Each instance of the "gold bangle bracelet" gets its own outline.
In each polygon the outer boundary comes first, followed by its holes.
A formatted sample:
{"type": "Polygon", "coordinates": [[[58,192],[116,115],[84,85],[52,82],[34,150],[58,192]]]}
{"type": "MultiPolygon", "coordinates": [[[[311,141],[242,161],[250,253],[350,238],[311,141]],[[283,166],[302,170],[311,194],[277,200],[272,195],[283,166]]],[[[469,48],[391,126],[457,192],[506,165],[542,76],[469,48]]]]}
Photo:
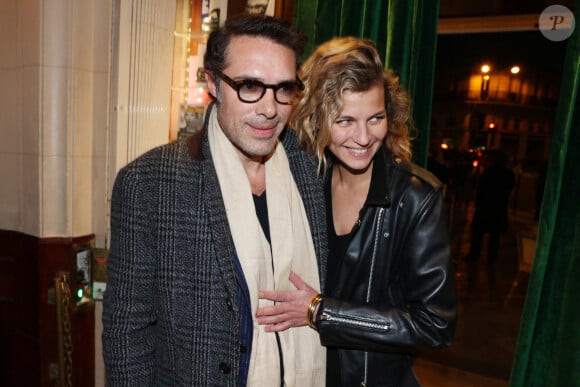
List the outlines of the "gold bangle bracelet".
{"type": "Polygon", "coordinates": [[[323,296],[320,294],[316,294],[318,295],[314,296],[309,305],[307,311],[306,317],[307,325],[311,328],[315,330],[317,330],[315,325],[314,324],[314,313],[319,303],[323,300],[323,296]]]}

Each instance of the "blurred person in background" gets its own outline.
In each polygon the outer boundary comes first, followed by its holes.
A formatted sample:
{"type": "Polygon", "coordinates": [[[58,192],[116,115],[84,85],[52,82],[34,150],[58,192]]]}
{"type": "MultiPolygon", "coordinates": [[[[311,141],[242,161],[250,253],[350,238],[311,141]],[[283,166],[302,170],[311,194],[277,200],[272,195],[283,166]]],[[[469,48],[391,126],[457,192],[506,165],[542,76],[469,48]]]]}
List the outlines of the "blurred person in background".
{"type": "Polygon", "coordinates": [[[488,151],[484,158],[484,169],[477,183],[474,212],[471,224],[471,235],[469,252],[464,258],[471,267],[468,270],[468,280],[470,284],[474,284],[476,272],[473,266],[482,253],[484,235],[488,233],[487,250],[488,279],[490,284],[495,284],[495,264],[499,253],[500,235],[508,230],[508,212],[509,198],[515,183],[515,174],[507,165],[508,157],[502,149],[488,151]]]}

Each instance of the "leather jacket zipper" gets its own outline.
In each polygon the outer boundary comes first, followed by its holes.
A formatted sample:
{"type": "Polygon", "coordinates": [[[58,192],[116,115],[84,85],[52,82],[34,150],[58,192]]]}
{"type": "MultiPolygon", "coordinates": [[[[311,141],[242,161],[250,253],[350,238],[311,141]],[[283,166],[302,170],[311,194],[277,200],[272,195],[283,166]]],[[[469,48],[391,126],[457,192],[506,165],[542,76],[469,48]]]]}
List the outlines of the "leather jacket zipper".
{"type": "Polygon", "coordinates": [[[390,324],[383,324],[375,323],[358,319],[348,318],[329,314],[328,312],[323,312],[320,317],[320,320],[333,321],[344,324],[348,325],[352,325],[357,327],[374,329],[379,330],[388,331],[390,328],[390,324]]]}
{"type": "MultiPolygon", "coordinates": [[[[381,224],[383,224],[383,221],[385,209],[381,207],[376,217],[375,226],[375,231],[373,247],[373,251],[371,259],[371,266],[369,272],[369,281],[367,291],[366,302],[370,304],[371,294],[371,290],[373,283],[375,268],[376,261],[380,238],[381,230],[381,224]]],[[[361,383],[361,387],[365,387],[368,381],[369,365],[369,355],[368,351],[365,351],[364,356],[364,378],[361,383]]],[[[385,331],[387,331],[391,327],[387,325],[385,331]]]]}
{"type": "Polygon", "coordinates": [[[377,257],[377,253],[379,245],[381,230],[381,225],[383,222],[383,215],[385,211],[385,208],[380,208],[376,218],[375,227],[375,233],[374,237],[373,250],[371,258],[371,266],[369,272],[369,281],[367,290],[366,301],[367,303],[370,302],[371,294],[371,290],[373,283],[375,267],[377,257]]]}

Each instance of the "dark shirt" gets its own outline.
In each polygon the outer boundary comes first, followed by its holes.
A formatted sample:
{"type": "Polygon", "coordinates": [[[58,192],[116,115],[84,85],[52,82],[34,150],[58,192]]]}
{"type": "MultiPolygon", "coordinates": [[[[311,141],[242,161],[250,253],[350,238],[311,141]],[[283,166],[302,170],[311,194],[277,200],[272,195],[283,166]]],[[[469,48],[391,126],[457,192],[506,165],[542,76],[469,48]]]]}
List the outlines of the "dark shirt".
{"type": "Polygon", "coordinates": [[[327,209],[328,235],[329,249],[329,258],[327,264],[327,283],[326,285],[327,289],[331,289],[335,286],[336,276],[338,272],[342,258],[345,254],[349,244],[351,236],[351,233],[343,235],[337,235],[334,227],[332,203],[332,197],[329,186],[325,190],[327,209]]]}
{"type": "MultiPolygon", "coordinates": [[[[328,183],[325,187],[325,191],[327,212],[328,232],[329,254],[327,264],[327,289],[333,289],[336,285],[338,271],[349,244],[351,238],[352,232],[344,235],[337,235],[334,226],[332,204],[332,198],[329,179],[328,183]]],[[[337,348],[327,347],[327,365],[326,386],[338,386],[342,384],[339,372],[341,366],[337,348]]]]}
{"type": "Polygon", "coordinates": [[[254,195],[253,196],[255,207],[256,213],[260,223],[262,229],[268,242],[271,243],[270,236],[270,232],[269,225],[267,204],[266,195],[266,190],[260,196],[254,195]]]}

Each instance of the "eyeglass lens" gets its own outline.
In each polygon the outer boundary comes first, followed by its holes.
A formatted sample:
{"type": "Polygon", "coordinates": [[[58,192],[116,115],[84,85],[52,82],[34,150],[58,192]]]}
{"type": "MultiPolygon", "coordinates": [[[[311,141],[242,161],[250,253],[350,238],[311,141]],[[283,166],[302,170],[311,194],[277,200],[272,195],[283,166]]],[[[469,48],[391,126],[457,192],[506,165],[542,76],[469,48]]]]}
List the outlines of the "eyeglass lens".
{"type": "Polygon", "coordinates": [[[258,81],[243,81],[239,84],[238,93],[241,100],[249,102],[256,102],[262,98],[268,88],[274,89],[274,92],[276,101],[282,104],[288,104],[293,101],[297,93],[297,84],[290,82],[282,83],[278,85],[266,85],[258,81]]]}
{"type": "Polygon", "coordinates": [[[268,85],[256,80],[241,80],[235,81],[224,74],[220,72],[219,76],[237,91],[238,96],[241,101],[249,103],[254,103],[260,100],[264,95],[267,89],[270,88],[274,91],[274,96],[276,101],[281,104],[292,104],[298,94],[300,87],[296,82],[285,82],[275,85],[268,85]]]}

